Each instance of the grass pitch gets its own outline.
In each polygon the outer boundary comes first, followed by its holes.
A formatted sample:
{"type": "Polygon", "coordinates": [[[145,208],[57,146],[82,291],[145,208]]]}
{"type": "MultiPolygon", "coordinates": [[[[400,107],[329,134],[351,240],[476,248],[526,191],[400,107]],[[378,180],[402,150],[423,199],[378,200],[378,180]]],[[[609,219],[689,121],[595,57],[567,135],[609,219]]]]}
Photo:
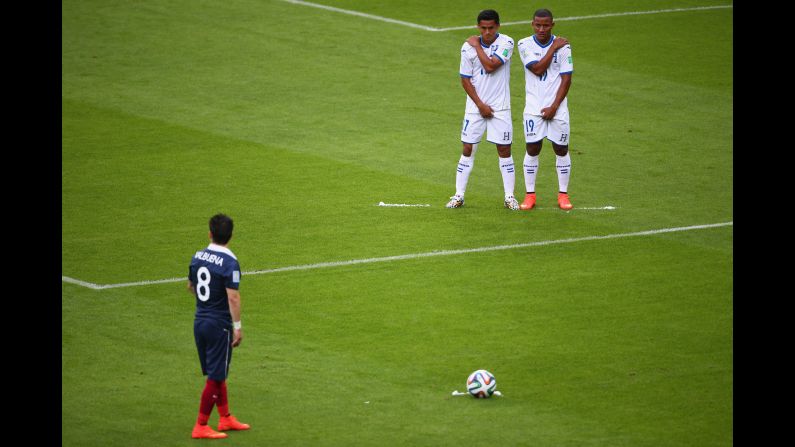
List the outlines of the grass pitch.
{"type": "MultiPolygon", "coordinates": [[[[547,5],[559,20],[554,31],[572,42],[575,70],[569,101],[572,118],[572,212],[554,209],[557,185],[552,148],[545,142],[537,184],[540,208],[523,214],[502,209],[502,185],[493,144],[481,144],[462,210],[443,208],[453,190],[465,96],[457,75],[460,45],[475,29],[434,32],[282,1],[175,2],[64,2],[62,26],[62,254],[63,275],[99,285],[185,277],[191,253],[206,245],[206,219],[219,210],[233,216],[237,227],[231,245],[244,271],[636,232],[732,222],[732,7],[569,20],[563,18],[623,12],[726,5],[715,1],[592,2],[562,1],[547,5]],[[380,208],[378,202],[432,205],[428,207],[380,208]]],[[[242,284],[244,341],[233,358],[229,383],[231,410],[254,428],[218,442],[239,445],[449,445],[618,446],[733,445],[732,225],[707,229],[244,276],[242,284]],[[479,367],[494,373],[503,396],[485,400],[450,396],[479,367]]],[[[62,287],[62,445],[189,445],[203,384],[192,336],[193,301],[182,282],[93,290],[66,282],[62,287]]],[[[439,28],[472,25],[482,3],[440,1],[367,2],[322,0],[325,5],[439,28]]],[[[514,129],[521,129],[524,79],[517,55],[510,68],[514,129]]],[[[530,19],[535,6],[509,0],[495,5],[504,23],[530,19]]],[[[532,34],[529,24],[504,25],[500,31],[517,40],[532,34]]],[[[521,164],[524,139],[517,134],[512,157],[521,164]]],[[[516,197],[522,197],[523,177],[517,172],[516,197]]]]}

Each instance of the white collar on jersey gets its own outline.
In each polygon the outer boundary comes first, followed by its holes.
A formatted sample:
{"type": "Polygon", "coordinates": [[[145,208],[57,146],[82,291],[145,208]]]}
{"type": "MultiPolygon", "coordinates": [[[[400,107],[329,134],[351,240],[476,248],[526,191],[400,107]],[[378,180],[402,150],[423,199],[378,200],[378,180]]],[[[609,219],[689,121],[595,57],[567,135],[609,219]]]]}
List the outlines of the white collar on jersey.
{"type": "Polygon", "coordinates": [[[235,259],[236,259],[236,257],[229,248],[214,243],[210,243],[207,248],[209,250],[225,253],[235,259]]]}

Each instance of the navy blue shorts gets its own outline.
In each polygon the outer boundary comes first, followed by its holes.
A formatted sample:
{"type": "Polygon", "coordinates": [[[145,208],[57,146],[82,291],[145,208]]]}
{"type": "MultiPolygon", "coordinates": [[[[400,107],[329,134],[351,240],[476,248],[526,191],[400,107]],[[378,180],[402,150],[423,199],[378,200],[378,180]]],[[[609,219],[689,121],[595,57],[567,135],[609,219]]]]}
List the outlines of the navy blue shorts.
{"type": "Polygon", "coordinates": [[[233,337],[231,324],[226,322],[208,319],[194,319],[194,335],[203,374],[208,376],[209,380],[224,381],[227,377],[232,357],[233,348],[231,347],[233,337]]]}

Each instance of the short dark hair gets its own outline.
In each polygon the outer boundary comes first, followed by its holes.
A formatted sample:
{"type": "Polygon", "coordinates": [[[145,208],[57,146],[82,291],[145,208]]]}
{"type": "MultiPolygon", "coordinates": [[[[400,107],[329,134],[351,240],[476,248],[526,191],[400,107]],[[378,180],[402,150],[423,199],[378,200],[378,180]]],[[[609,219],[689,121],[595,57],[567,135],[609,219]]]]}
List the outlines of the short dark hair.
{"type": "Polygon", "coordinates": [[[229,216],[219,213],[210,218],[209,223],[209,228],[213,242],[222,245],[226,245],[229,241],[231,239],[234,225],[232,220],[229,216]]]}
{"type": "Polygon", "coordinates": [[[554,20],[553,16],[550,10],[543,8],[535,11],[533,18],[538,17],[548,17],[554,20]]]}
{"type": "Polygon", "coordinates": [[[477,18],[477,22],[478,24],[482,21],[494,20],[496,24],[500,23],[499,15],[497,11],[491,9],[487,9],[480,12],[477,18]]]}

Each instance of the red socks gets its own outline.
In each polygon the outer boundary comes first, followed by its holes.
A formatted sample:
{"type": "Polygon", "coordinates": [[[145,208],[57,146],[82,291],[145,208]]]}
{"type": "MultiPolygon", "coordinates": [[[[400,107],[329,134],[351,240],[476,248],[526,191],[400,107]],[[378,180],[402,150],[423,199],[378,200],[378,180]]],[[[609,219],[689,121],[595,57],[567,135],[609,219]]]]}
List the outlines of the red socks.
{"type": "Polygon", "coordinates": [[[198,418],[197,423],[201,425],[206,425],[214,405],[218,402],[219,404],[219,413],[224,416],[228,413],[228,406],[226,396],[226,388],[225,381],[216,381],[211,379],[207,379],[206,385],[202,393],[198,418]],[[223,397],[225,412],[221,411],[220,400],[223,397]]]}
{"type": "Polygon", "coordinates": [[[225,417],[229,415],[229,412],[227,396],[227,388],[226,383],[224,380],[220,385],[220,392],[218,400],[216,402],[218,410],[220,416],[225,417]]]}

